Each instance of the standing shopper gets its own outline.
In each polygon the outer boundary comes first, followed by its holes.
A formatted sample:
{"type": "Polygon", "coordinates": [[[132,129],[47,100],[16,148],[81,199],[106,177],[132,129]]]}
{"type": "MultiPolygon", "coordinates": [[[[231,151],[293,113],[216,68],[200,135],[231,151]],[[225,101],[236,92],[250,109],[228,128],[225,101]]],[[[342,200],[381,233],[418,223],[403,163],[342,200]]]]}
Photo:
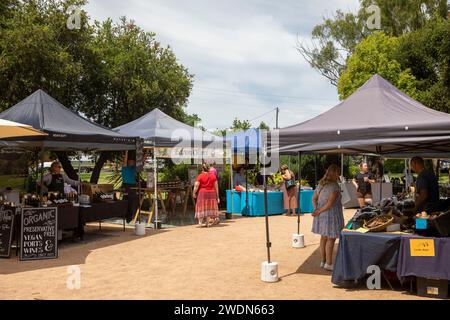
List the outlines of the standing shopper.
{"type": "Polygon", "coordinates": [[[368,163],[364,162],[360,164],[360,172],[354,177],[353,182],[357,190],[357,194],[358,202],[361,209],[365,206],[366,200],[369,200],[370,203],[372,203],[372,191],[371,184],[376,182],[375,181],[372,174],[369,171],[368,163]]]}
{"type": "Polygon", "coordinates": [[[319,185],[313,197],[314,213],[312,214],[314,218],[312,230],[313,233],[321,235],[320,248],[322,260],[320,266],[329,271],[333,271],[333,253],[335,241],[339,237],[340,233],[344,227],[344,223],[343,210],[341,200],[341,191],[338,183],[340,175],[340,169],[337,165],[333,164],[327,170],[323,178],[319,181],[319,185]]]}
{"type": "Polygon", "coordinates": [[[217,180],[215,175],[210,172],[210,166],[206,163],[202,165],[202,173],[198,176],[194,186],[193,197],[196,199],[195,216],[198,220],[199,226],[206,225],[208,228],[210,224],[210,219],[212,219],[214,224],[218,224],[220,221],[219,216],[218,205],[220,201],[219,198],[219,189],[217,180]]]}
{"type": "Polygon", "coordinates": [[[286,216],[291,216],[291,208],[292,210],[292,214],[295,214],[295,211],[298,207],[298,191],[299,189],[297,185],[296,185],[294,173],[290,170],[287,165],[282,165],[280,169],[282,176],[283,180],[281,188],[283,192],[284,209],[287,210],[286,216]]]}

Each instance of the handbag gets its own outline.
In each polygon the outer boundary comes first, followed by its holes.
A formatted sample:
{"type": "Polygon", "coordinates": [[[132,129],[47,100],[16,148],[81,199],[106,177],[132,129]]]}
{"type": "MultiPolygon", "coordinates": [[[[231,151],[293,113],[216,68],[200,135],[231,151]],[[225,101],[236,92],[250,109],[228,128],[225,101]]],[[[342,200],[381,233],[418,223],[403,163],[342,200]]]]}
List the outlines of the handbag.
{"type": "Polygon", "coordinates": [[[291,188],[296,186],[296,184],[295,180],[292,179],[290,180],[285,181],[285,186],[287,190],[291,189],[291,188]]]}

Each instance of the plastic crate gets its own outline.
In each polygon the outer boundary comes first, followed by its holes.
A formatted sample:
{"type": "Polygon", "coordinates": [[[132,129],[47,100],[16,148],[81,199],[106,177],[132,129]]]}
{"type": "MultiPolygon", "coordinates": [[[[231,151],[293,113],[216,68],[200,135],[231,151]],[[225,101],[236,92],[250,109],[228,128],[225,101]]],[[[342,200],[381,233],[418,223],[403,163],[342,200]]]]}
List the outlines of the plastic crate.
{"type": "Polygon", "coordinates": [[[418,277],[417,280],[417,293],[419,296],[426,297],[434,298],[447,299],[448,297],[448,287],[449,281],[446,279],[433,279],[418,277]]]}

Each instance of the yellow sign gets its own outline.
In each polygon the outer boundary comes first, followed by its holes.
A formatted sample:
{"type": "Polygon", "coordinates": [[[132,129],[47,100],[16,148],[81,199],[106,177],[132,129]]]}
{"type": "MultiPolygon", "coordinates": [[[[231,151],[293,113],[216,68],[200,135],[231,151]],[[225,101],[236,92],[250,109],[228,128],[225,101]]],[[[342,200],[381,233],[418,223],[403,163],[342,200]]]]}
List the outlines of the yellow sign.
{"type": "Polygon", "coordinates": [[[360,228],[359,228],[355,231],[361,233],[365,233],[369,232],[369,229],[367,229],[362,227],[360,228]]]}
{"type": "Polygon", "coordinates": [[[435,256],[435,252],[434,239],[410,239],[410,253],[412,257],[433,257],[435,256]]]}

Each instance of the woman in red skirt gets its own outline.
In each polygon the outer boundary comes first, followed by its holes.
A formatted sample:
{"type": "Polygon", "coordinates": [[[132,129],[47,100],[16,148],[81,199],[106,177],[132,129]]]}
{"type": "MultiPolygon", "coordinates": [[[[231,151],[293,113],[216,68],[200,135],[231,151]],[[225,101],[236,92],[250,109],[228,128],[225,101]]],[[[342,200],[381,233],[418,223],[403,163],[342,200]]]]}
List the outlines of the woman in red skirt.
{"type": "Polygon", "coordinates": [[[200,226],[205,225],[209,227],[210,223],[210,219],[213,220],[212,224],[216,224],[220,222],[219,218],[218,203],[220,202],[219,197],[219,191],[217,179],[215,175],[210,172],[210,165],[206,163],[202,165],[202,173],[198,176],[194,186],[193,197],[197,199],[196,203],[195,214],[195,218],[197,218],[200,226]]]}

